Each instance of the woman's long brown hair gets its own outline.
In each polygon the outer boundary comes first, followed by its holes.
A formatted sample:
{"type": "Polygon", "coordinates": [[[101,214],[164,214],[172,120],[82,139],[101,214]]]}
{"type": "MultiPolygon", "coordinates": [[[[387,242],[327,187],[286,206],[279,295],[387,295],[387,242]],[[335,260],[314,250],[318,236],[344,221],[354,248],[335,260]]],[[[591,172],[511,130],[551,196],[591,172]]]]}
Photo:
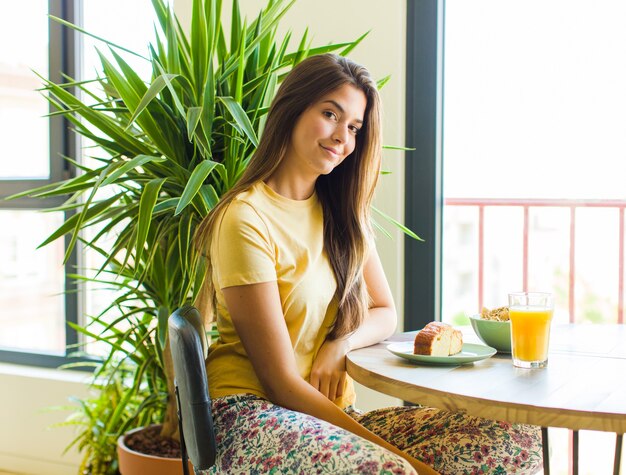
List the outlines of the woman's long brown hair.
{"type": "MultiPolygon", "coordinates": [[[[258,146],[241,178],[223,197],[196,230],[196,244],[207,252],[217,218],[235,197],[260,180],[265,180],[273,174],[285,156],[295,125],[301,114],[324,96],[347,84],[354,86],[365,94],[367,102],[363,124],[357,136],[355,150],[329,174],[320,176],[316,183],[316,192],[323,208],[324,222],[324,244],[337,282],[336,297],[338,301],[338,313],[329,335],[331,339],[342,337],[356,330],[368,312],[369,300],[363,276],[363,269],[368,250],[368,243],[373,237],[370,221],[370,207],[380,170],[382,142],[380,100],[376,85],[365,68],[346,58],[332,54],[311,56],[298,64],[287,76],[281,85],[268,113],[264,130],[258,146]]],[[[212,263],[208,254],[208,267],[203,287],[199,295],[197,305],[205,315],[213,315],[215,308],[215,291],[212,280],[212,263]]]]}

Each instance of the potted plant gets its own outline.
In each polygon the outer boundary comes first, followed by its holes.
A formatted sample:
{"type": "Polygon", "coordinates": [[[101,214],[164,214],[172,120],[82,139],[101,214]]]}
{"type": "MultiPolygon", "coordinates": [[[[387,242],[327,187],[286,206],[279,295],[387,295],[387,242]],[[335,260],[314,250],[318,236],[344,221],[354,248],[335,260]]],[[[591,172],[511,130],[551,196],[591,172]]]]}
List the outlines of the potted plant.
{"type": "MultiPolygon", "coordinates": [[[[173,383],[173,372],[167,337],[167,318],[177,307],[194,302],[206,272],[201,254],[191,243],[195,228],[221,197],[239,178],[256,146],[271,99],[283,76],[296,64],[309,55],[333,51],[346,55],[365,35],[353,42],[310,48],[306,31],[295,52],[287,52],[290,34],[279,40],[276,26],[294,1],[268,0],[268,4],[249,25],[241,16],[238,0],[233,1],[230,38],[226,38],[221,19],[221,1],[194,0],[190,34],[186,34],[171,10],[160,0],[153,0],[160,31],[150,49],[151,78],[140,78],[123,57],[131,52],[100,39],[109,47],[112,60],[100,53],[102,72],[94,81],[69,81],[59,85],[43,78],[45,96],[81,137],[94,144],[98,152],[89,164],[70,157],[78,173],[74,177],[21,194],[35,197],[68,196],[59,210],[70,212],[69,217],[42,245],[69,235],[66,260],[77,244],[101,256],[102,262],[93,274],[81,271],[72,277],[113,290],[116,296],[100,314],[89,317],[85,325],[69,324],[84,336],[107,346],[107,354],[96,364],[92,383],[93,397],[78,401],[79,411],[68,420],[82,429],[74,442],[85,454],[80,473],[116,473],[115,440],[130,429],[159,423],[161,437],[176,440],[178,428],[173,383]]],[[[69,27],[90,34],[62,20],[55,19],[69,27]]]]}

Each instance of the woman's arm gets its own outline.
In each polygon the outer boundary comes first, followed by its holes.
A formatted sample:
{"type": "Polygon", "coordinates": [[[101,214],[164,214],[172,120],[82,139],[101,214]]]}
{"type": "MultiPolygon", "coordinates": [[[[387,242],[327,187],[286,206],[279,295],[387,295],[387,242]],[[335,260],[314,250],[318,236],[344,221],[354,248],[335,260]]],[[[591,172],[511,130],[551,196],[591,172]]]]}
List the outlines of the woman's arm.
{"type": "Polygon", "coordinates": [[[263,283],[230,287],[223,289],[226,304],[238,334],[260,381],[272,402],[287,408],[308,414],[336,425],[377,444],[405,458],[422,473],[436,473],[427,467],[377,436],[362,426],[336,406],[326,397],[301,378],[298,372],[294,354],[282,311],[276,282],[263,283]]]}
{"type": "Polygon", "coordinates": [[[331,400],[343,395],[346,374],[345,357],[349,351],[378,343],[393,334],[396,328],[397,319],[395,307],[390,289],[376,249],[373,247],[364,267],[364,278],[371,301],[371,306],[365,319],[356,331],[346,337],[333,340],[326,340],[320,349],[312,367],[310,381],[311,385],[331,400]]]}
{"type": "Polygon", "coordinates": [[[373,246],[364,267],[364,279],[371,302],[368,314],[358,329],[347,338],[350,350],[366,347],[384,340],[395,332],[397,323],[397,315],[391,291],[382,266],[377,250],[373,246]]]}

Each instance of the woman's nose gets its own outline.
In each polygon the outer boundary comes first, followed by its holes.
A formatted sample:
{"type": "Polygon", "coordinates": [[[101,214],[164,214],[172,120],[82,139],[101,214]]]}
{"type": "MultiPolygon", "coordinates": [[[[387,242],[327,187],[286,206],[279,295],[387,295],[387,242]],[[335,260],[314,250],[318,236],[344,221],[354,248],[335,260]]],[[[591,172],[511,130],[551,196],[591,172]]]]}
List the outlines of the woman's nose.
{"type": "Polygon", "coordinates": [[[349,132],[347,126],[342,126],[344,125],[339,124],[335,129],[333,136],[333,138],[336,142],[341,143],[345,143],[349,132]]]}

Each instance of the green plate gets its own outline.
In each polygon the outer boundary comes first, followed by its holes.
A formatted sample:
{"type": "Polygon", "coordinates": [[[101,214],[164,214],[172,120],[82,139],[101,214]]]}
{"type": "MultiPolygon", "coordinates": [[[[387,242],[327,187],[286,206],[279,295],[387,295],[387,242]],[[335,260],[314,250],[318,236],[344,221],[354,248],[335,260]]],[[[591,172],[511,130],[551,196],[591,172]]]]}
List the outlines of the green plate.
{"type": "Polygon", "coordinates": [[[496,354],[496,349],[485,345],[469,343],[464,343],[461,352],[454,355],[446,356],[417,355],[413,353],[414,345],[412,341],[406,342],[399,342],[388,344],[387,349],[393,354],[415,363],[437,365],[460,365],[486,359],[496,354]]]}

